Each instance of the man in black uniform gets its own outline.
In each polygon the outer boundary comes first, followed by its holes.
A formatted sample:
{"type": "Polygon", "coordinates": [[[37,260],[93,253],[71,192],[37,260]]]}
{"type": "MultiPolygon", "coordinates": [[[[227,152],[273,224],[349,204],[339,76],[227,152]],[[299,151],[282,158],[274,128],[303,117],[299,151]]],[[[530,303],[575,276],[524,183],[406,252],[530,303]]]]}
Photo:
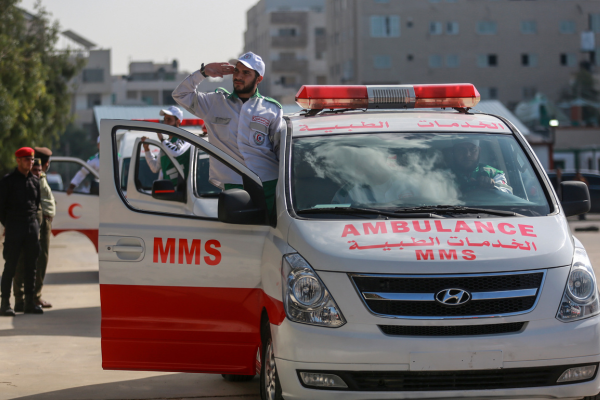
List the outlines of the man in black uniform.
{"type": "Polygon", "coordinates": [[[21,252],[24,252],[25,270],[24,288],[25,298],[25,313],[43,314],[43,309],[34,302],[35,276],[36,263],[40,251],[39,234],[39,224],[36,217],[41,200],[41,196],[39,180],[31,172],[34,156],[34,149],[26,147],[20,149],[15,153],[18,165],[16,169],[0,180],[0,222],[5,226],[5,237],[3,253],[5,264],[0,285],[1,295],[0,316],[16,316],[10,305],[10,298],[12,282],[21,252]]]}

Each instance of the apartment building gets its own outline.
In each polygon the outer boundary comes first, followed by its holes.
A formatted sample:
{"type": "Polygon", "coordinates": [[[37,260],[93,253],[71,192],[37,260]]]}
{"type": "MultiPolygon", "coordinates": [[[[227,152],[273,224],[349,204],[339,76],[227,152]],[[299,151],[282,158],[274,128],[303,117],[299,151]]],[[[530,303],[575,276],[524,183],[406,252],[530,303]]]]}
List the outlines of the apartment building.
{"type": "Polygon", "coordinates": [[[247,28],[245,32],[244,52],[251,51],[261,56],[265,62],[266,70],[264,80],[259,86],[259,91],[263,94],[273,97],[285,104],[293,103],[295,95],[300,86],[304,84],[327,84],[327,41],[325,23],[325,0],[260,0],[257,4],[247,11],[247,28]]]}
{"type": "Polygon", "coordinates": [[[467,82],[475,84],[481,93],[483,99],[497,99],[512,107],[518,102],[532,98],[538,91],[552,100],[557,100],[581,62],[595,62],[596,47],[600,47],[600,2],[593,0],[530,0],[526,1],[504,0],[326,0],[328,82],[335,84],[389,84],[467,82]]]}

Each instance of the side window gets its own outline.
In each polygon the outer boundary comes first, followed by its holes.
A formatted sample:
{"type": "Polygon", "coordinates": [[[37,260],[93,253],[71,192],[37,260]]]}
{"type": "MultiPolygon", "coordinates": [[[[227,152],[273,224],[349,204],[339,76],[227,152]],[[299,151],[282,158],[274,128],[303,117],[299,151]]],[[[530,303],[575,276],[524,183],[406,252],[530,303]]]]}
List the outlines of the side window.
{"type": "Polygon", "coordinates": [[[74,161],[68,161],[52,159],[47,175],[47,180],[50,187],[53,191],[61,192],[65,192],[75,177],[75,183],[78,183],[74,189],[74,193],[98,195],[99,191],[99,186],[98,181],[95,177],[86,167],[79,163],[74,161]]]}
{"type": "Polygon", "coordinates": [[[196,187],[196,196],[202,198],[217,198],[221,190],[209,182],[209,172],[210,162],[209,155],[202,151],[198,149],[196,156],[196,177],[195,181],[196,187]]]}
{"type": "MultiPolygon", "coordinates": [[[[130,129],[115,132],[120,140],[118,158],[119,169],[118,180],[123,200],[132,208],[143,211],[216,218],[217,210],[217,198],[221,189],[209,181],[210,157],[201,147],[183,137],[176,136],[164,131],[145,131],[130,129]]],[[[223,183],[242,185],[242,180],[240,176],[223,164],[219,172],[223,183]]]]}

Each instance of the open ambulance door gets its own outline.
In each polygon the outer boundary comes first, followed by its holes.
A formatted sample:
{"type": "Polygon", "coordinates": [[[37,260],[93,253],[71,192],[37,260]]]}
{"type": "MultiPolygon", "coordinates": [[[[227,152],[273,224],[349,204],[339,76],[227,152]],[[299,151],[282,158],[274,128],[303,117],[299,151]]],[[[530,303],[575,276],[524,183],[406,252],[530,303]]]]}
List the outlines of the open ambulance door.
{"type": "MultiPolygon", "coordinates": [[[[242,176],[244,187],[257,207],[266,208],[261,181],[254,173],[206,141],[182,129],[143,121],[101,120],[101,191],[99,263],[100,271],[102,358],[103,368],[108,369],[201,372],[248,375],[255,374],[255,358],[260,345],[260,324],[264,292],[261,288],[261,260],[266,236],[271,228],[265,224],[247,225],[226,224],[213,217],[202,217],[175,210],[159,211],[153,207],[131,201],[124,195],[120,182],[116,136],[124,130],[170,134],[189,142],[199,151],[209,155],[242,176]]],[[[154,194],[155,199],[166,202],[177,202],[177,195],[164,183],[164,193],[154,194]]]]}
{"type": "Polygon", "coordinates": [[[88,166],[85,162],[78,158],[51,156],[50,161],[50,167],[47,173],[47,180],[50,186],[56,202],[56,214],[52,223],[52,232],[54,236],[67,231],[77,231],[87,236],[98,251],[99,201],[99,176],[98,172],[88,166]],[[76,187],[70,196],[66,192],[72,179],[81,169],[85,169],[89,173],[80,185],[76,187]]]}

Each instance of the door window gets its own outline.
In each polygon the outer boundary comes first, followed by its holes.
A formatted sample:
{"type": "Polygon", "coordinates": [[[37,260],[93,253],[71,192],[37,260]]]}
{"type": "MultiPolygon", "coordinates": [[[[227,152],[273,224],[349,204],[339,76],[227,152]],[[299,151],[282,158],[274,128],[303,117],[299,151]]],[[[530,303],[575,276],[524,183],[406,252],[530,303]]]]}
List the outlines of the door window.
{"type": "Polygon", "coordinates": [[[78,183],[73,191],[76,193],[98,195],[99,191],[99,186],[98,181],[94,175],[89,170],[86,166],[74,161],[53,160],[47,173],[47,180],[50,187],[53,191],[62,192],[66,192],[71,182],[78,183]]]}
{"type": "MultiPolygon", "coordinates": [[[[116,132],[117,137],[122,137],[123,143],[131,142],[131,154],[125,155],[122,161],[118,180],[123,199],[133,208],[144,211],[205,217],[209,216],[216,217],[216,204],[213,211],[208,211],[207,206],[201,202],[217,202],[216,198],[221,191],[216,181],[209,181],[210,156],[203,148],[184,138],[172,134],[166,131],[145,131],[130,129],[116,132]]],[[[226,166],[221,164],[232,182],[222,182],[242,185],[242,178],[226,166]]]]}

